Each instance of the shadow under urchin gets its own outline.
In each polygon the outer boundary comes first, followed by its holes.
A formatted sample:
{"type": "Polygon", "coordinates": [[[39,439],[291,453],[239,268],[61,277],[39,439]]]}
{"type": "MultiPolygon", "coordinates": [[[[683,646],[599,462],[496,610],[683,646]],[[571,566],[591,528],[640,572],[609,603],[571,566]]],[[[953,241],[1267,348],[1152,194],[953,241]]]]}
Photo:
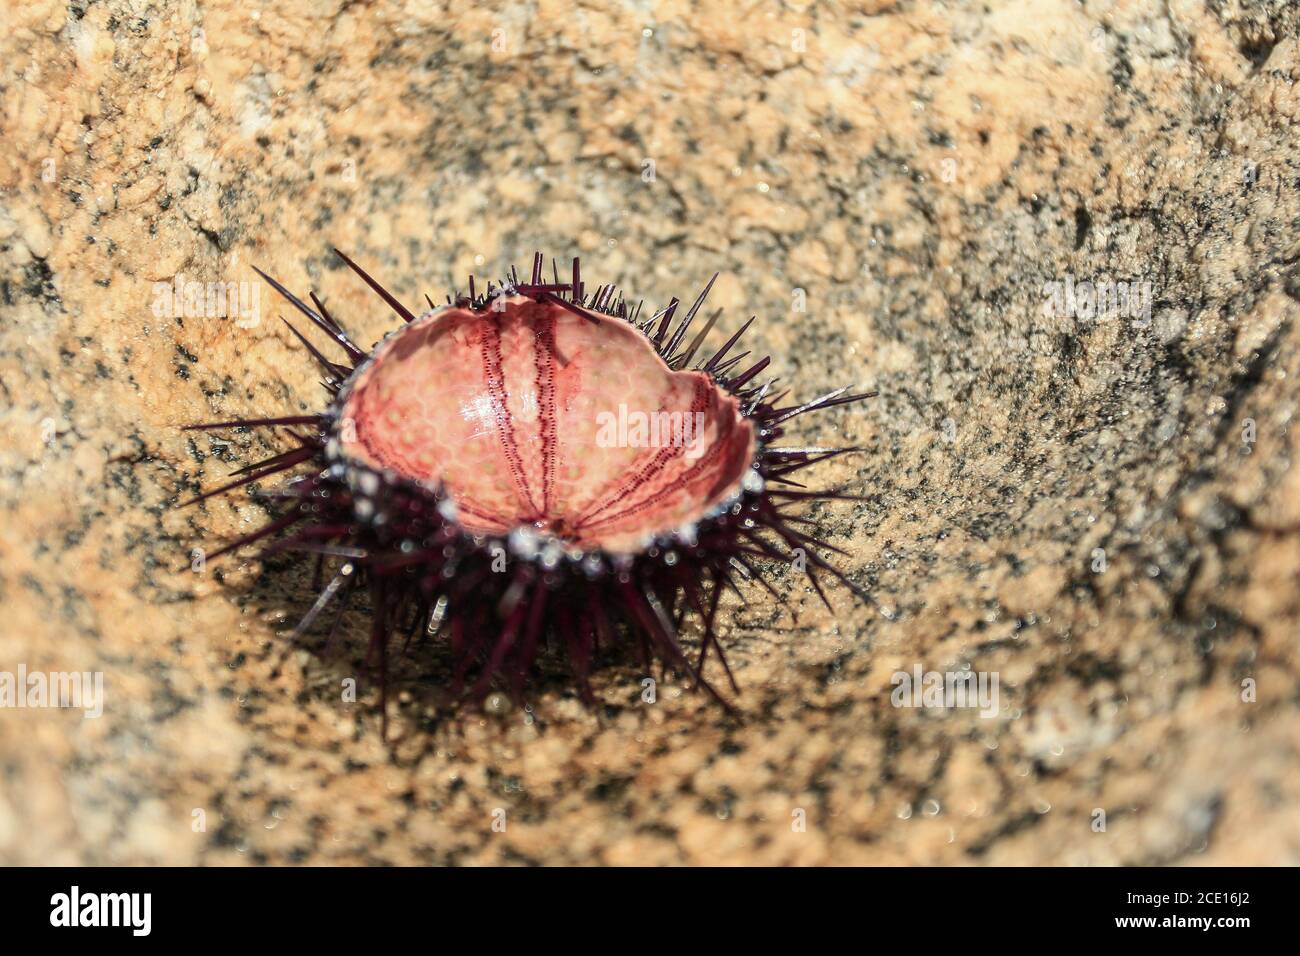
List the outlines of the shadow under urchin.
{"type": "Polygon", "coordinates": [[[722,310],[715,311],[687,338],[714,281],[710,281],[674,327],[678,298],[645,319],[612,284],[587,294],[576,257],[563,283],[553,259],[549,283],[538,252],[527,284],[516,273],[479,293],[471,276],[467,292],[416,316],[345,254],[334,250],[405,322],[368,353],[356,346],[313,292],[310,306],[260,270],[254,270],[325,335],[345,360],[335,363],[286,320],[291,331],[322,369],[330,402],[321,414],[241,419],[190,425],[186,429],[284,427],[295,447],[235,471],[236,480],[191,499],[185,506],[291,470],[306,470],[276,488],[252,493],[282,505],[270,522],[211,553],[210,560],[259,541],[258,559],[288,551],[313,558],[320,593],[293,633],[297,639],[330,607],[336,626],[352,593],[368,589],[372,613],[366,663],[377,668],[385,726],[390,648],[394,639],[444,641],[451,655],[450,691],[458,698],[480,701],[495,688],[519,697],[545,651],[565,660],[585,703],[594,703],[588,678],[597,652],[615,652],[690,673],[694,683],[731,708],[704,675],[712,653],[734,692],[739,693],[716,631],[721,595],[749,579],[781,599],[760,568],[769,560],[802,566],[820,598],[830,607],[819,575],[825,571],[865,599],[865,593],[817,552],[842,552],[814,536],[814,522],[793,512],[811,501],[857,498],[837,491],[810,490],[791,476],[817,462],[858,448],[778,447],[786,423],[800,414],[873,397],[840,388],[804,403],[782,405],[765,357],[740,368],[750,352],[732,354],[753,317],[712,354],[691,365],[722,310]],[[647,413],[671,431],[652,442],[622,422],[615,442],[606,441],[614,408],[647,413]],[[688,613],[700,622],[699,653],[689,658],[678,637],[688,613]]]}

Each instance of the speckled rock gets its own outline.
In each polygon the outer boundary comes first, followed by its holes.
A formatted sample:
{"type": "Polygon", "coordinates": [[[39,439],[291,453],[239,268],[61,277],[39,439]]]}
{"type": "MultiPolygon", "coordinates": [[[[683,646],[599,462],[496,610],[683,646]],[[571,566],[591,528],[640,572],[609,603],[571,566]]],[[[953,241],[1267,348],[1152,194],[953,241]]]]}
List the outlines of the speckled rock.
{"type": "Polygon", "coordinates": [[[1245,863],[1300,863],[1300,477],[1300,229],[1300,12],[1288,1],[968,5],[909,2],[434,4],[29,2],[0,12],[0,672],[103,672],[103,711],[0,709],[0,863],[118,863],[1245,863]],[[728,648],[743,692],[734,718],[669,674],[646,704],[636,666],[609,662],[592,713],[552,674],[525,703],[449,716],[438,689],[447,673],[436,653],[403,660],[389,746],[381,742],[372,684],[361,676],[365,615],[350,611],[335,649],[288,647],[285,632],[310,603],[309,574],[293,561],[195,563],[191,550],[253,526],[266,512],[242,495],[179,512],[177,502],[282,445],[274,435],[180,433],[188,421],[319,407],[323,395],[252,263],[303,292],[313,286],[360,341],[375,342],[396,320],[328,251],[339,245],[412,302],[546,251],[657,305],[722,272],[711,298],[729,331],[756,312],[754,340],[800,395],[851,382],[880,389],[880,400],[802,424],[809,441],[853,441],[868,451],[821,468],[821,483],[859,490],[867,500],[811,511],[874,604],[837,592],[829,613],[792,568],[773,569],[784,600],[731,607],[728,648]],[[996,712],[895,706],[895,674],[915,670],[998,675],[996,712]],[[167,300],[176,281],[247,283],[236,310],[187,309],[167,300]]]}

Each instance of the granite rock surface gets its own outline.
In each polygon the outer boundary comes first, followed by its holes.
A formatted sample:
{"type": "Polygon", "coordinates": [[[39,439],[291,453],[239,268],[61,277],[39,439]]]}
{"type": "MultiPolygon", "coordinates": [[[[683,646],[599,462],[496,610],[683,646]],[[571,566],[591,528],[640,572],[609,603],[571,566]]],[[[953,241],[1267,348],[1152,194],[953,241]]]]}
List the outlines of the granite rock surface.
{"type": "Polygon", "coordinates": [[[1300,86],[1300,9],[1284,0],[1055,3],[793,2],[274,3],[35,0],[0,8],[0,673],[102,672],[103,716],[32,707],[0,709],[0,863],[1167,864],[1300,862],[1300,470],[1300,86]],[[360,342],[376,342],[397,320],[332,255],[339,246],[413,303],[546,252],[657,306],[721,273],[711,297],[727,333],[757,313],[752,340],[800,395],[851,382],[880,390],[879,400],[800,423],[808,443],[859,443],[866,452],[822,467],[815,480],[866,496],[809,512],[872,602],[835,590],[829,612],[793,569],[773,568],[779,604],[759,591],[727,608],[729,659],[743,690],[734,717],[670,673],[647,705],[636,664],[609,662],[591,711],[554,675],[521,702],[449,715],[438,693],[448,674],[434,654],[401,661],[389,743],[382,742],[371,683],[350,703],[339,689],[361,673],[365,609],[348,613],[336,649],[287,647],[285,634],[310,603],[309,574],[296,562],[235,559],[192,571],[192,550],[256,526],[266,510],[242,494],[182,511],[176,503],[285,444],[274,434],[179,432],[186,422],[318,409],[324,395],[253,264],[303,293],[314,287],[360,342]],[[896,673],[996,674],[994,710],[896,706],[896,673]],[[240,284],[239,310],[176,310],[164,300],[175,280],[240,284]]]}

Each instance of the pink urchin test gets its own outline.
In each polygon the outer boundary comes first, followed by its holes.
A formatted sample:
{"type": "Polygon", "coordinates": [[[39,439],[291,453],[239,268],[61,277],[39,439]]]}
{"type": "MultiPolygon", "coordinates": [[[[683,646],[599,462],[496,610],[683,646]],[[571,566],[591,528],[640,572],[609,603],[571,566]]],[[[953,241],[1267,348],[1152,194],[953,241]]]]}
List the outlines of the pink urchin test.
{"type": "Polygon", "coordinates": [[[323,413],[215,422],[188,428],[284,427],[295,447],[242,469],[237,480],[192,499],[187,505],[290,470],[307,469],[277,488],[253,493],[284,503],[267,525],[228,544],[209,557],[267,540],[257,557],[289,551],[313,557],[322,590],[294,632],[299,637],[333,604],[336,624],[354,591],[368,591],[372,612],[367,662],[377,666],[385,720],[389,648],[395,638],[446,641],[451,653],[450,689],[477,700],[496,687],[521,696],[543,652],[566,659],[582,699],[592,702],[589,679],[598,650],[622,648],[649,670],[653,661],[689,673],[695,683],[725,703],[705,675],[711,652],[737,693],[716,629],[721,594],[755,580],[779,600],[761,565],[774,560],[801,565],[823,602],[822,571],[862,592],[818,551],[835,549],[812,535],[813,522],[795,512],[811,500],[853,498],[839,492],[809,490],[790,475],[853,448],[779,446],[786,422],[803,413],[872,397],[840,388],[807,402],[783,405],[765,357],[741,368],[749,353],[732,354],[753,318],[706,357],[701,346],[722,311],[700,318],[712,280],[678,319],[678,298],[645,319],[612,284],[586,293],[577,258],[563,283],[553,261],[548,283],[538,253],[526,284],[516,274],[480,293],[474,287],[417,317],[345,254],[337,253],[405,322],[367,354],[355,345],[313,292],[310,306],[268,275],[258,273],[324,334],[346,359],[335,363],[290,323],[290,329],[324,371],[331,400],[323,413]],[[687,614],[699,620],[699,650],[691,657],[678,638],[687,614]]]}

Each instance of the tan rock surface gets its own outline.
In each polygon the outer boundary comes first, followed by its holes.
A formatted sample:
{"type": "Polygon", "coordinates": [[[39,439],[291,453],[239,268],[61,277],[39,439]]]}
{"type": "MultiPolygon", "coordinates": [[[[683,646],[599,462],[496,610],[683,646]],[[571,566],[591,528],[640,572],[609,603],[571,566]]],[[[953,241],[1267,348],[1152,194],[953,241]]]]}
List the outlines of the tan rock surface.
{"type": "Polygon", "coordinates": [[[1300,488],[1292,462],[1300,448],[1299,15],[1291,3],[930,4],[926,3],[374,3],[93,3],[5,2],[0,36],[0,671],[103,671],[104,716],[35,709],[0,710],[0,863],[1300,863],[1300,680],[1300,488]],[[880,400],[802,426],[810,441],[858,441],[869,453],[822,468],[819,482],[860,488],[868,501],[813,511],[878,608],[838,591],[830,614],[793,572],[776,569],[787,607],[760,598],[731,612],[730,659],[744,690],[739,720],[670,680],[646,706],[634,665],[603,670],[594,714],[553,681],[508,714],[432,718],[429,689],[447,674],[426,657],[403,663],[393,748],[381,744],[372,693],[343,704],[338,686],[359,668],[365,620],[350,615],[341,654],[284,653],[283,631],[310,604],[307,573],[290,561],[188,570],[191,549],[254,526],[265,511],[242,495],[181,512],[175,503],[278,446],[273,436],[181,434],[187,422],[320,406],[320,387],[263,287],[257,321],[154,313],[158,281],[255,282],[254,263],[303,292],[313,286],[362,342],[375,342],[395,320],[329,253],[337,244],[411,301],[546,253],[582,256],[591,281],[616,280],[651,304],[694,292],[714,271],[729,330],[756,312],[755,340],[800,395],[852,381],[880,389],[880,400]],[[916,668],[998,673],[998,715],[893,707],[892,675],[916,668]],[[1044,314],[1044,286],[1066,280],[1151,282],[1151,318],[1044,314]]]}

